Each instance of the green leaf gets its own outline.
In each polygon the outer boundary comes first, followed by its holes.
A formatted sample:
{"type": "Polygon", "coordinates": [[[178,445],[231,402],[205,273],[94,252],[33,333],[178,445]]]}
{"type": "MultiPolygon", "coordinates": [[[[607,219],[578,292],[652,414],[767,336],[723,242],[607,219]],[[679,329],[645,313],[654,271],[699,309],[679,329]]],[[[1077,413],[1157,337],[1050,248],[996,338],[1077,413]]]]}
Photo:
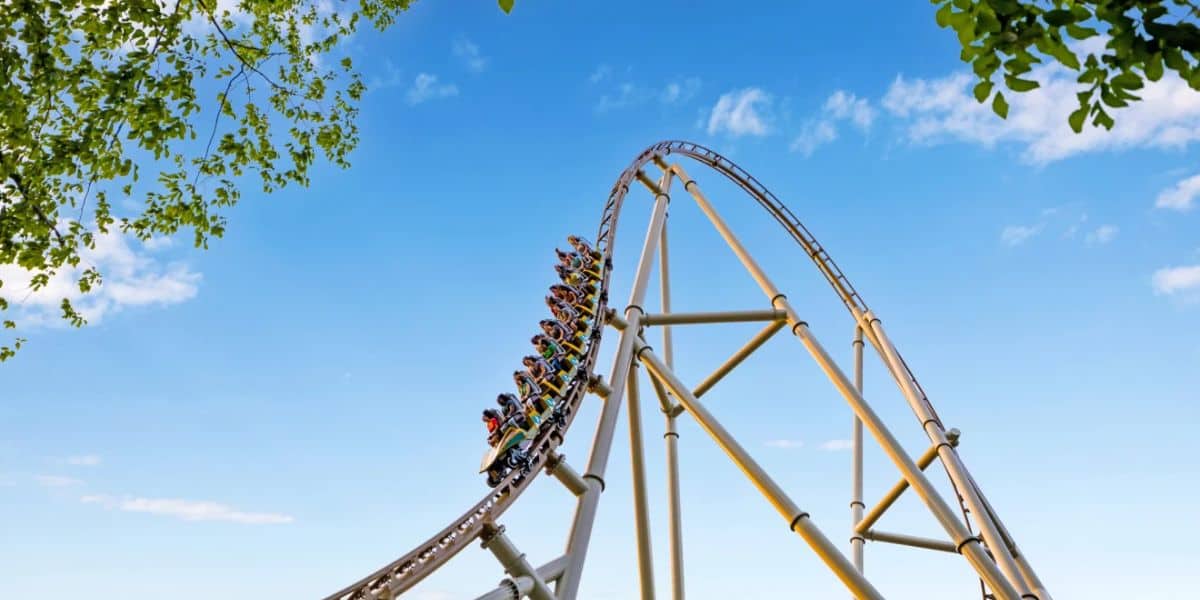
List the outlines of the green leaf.
{"type": "Polygon", "coordinates": [[[1005,75],[1005,81],[1007,86],[1014,91],[1019,92],[1025,92],[1030,91],[1039,87],[1039,83],[1035,81],[1022,79],[1009,75],[1005,75]]]}
{"type": "MultiPolygon", "coordinates": [[[[1114,120],[1102,109],[1097,110],[1095,118],[1093,120],[1093,125],[1102,126],[1107,130],[1111,130],[1114,124],[1114,120]]],[[[1099,104],[1096,105],[1098,108],[1099,104]]]]}
{"type": "Polygon", "coordinates": [[[1145,63],[1143,67],[1143,71],[1149,81],[1154,82],[1159,80],[1163,76],[1164,72],[1163,58],[1162,53],[1154,53],[1145,63]]]}
{"type": "Polygon", "coordinates": [[[940,28],[946,28],[950,23],[953,12],[953,8],[952,4],[948,2],[937,10],[935,14],[935,21],[940,28]]]}
{"type": "Polygon", "coordinates": [[[1079,40],[1084,40],[1099,34],[1096,30],[1088,27],[1084,27],[1076,25],[1067,25],[1066,28],[1067,33],[1073,38],[1079,40]]]}
{"type": "Polygon", "coordinates": [[[1076,133],[1080,133],[1089,111],[1090,107],[1085,103],[1069,115],[1068,122],[1072,130],[1076,133]]]}
{"type": "Polygon", "coordinates": [[[1049,25],[1053,27],[1059,27],[1073,23],[1076,19],[1070,10],[1057,9],[1046,12],[1042,16],[1044,21],[1049,25]]]}
{"type": "Polygon", "coordinates": [[[1007,118],[1009,107],[1001,92],[997,92],[993,99],[992,108],[995,113],[1002,118],[1007,118]]]}
{"type": "Polygon", "coordinates": [[[993,88],[993,82],[989,81],[980,81],[974,88],[973,93],[978,102],[982,103],[988,98],[993,88]]]}
{"type": "Polygon", "coordinates": [[[1143,87],[1143,82],[1141,77],[1134,73],[1130,72],[1126,72],[1118,75],[1111,80],[1111,82],[1114,86],[1125,89],[1139,89],[1143,87]]]}
{"type": "Polygon", "coordinates": [[[511,12],[514,5],[514,0],[498,0],[499,6],[506,14],[511,12]]]}

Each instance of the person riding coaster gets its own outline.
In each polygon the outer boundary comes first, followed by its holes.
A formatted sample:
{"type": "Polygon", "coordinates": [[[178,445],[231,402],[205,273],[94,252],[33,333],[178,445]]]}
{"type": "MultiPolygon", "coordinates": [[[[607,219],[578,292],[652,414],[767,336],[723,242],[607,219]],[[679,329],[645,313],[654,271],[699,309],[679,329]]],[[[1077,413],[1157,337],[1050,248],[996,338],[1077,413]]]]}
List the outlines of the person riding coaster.
{"type": "Polygon", "coordinates": [[[600,268],[592,261],[590,256],[585,257],[575,252],[568,252],[556,248],[556,252],[560,262],[567,267],[580,273],[593,280],[600,280],[600,268]]]}
{"type": "Polygon", "coordinates": [[[586,341],[583,335],[577,333],[571,328],[554,319],[543,319],[539,323],[545,335],[555,342],[569,354],[577,356],[582,356],[584,352],[584,348],[586,341]]]}
{"type": "Polygon", "coordinates": [[[564,385],[566,381],[546,360],[536,356],[524,356],[523,363],[530,375],[538,382],[539,386],[552,392],[554,396],[562,397],[564,385]]]}
{"type": "Polygon", "coordinates": [[[503,432],[501,426],[502,416],[499,411],[492,409],[484,409],[482,412],[482,419],[486,426],[489,434],[487,439],[489,446],[495,447],[498,442],[503,432]]]}
{"type": "Polygon", "coordinates": [[[554,405],[550,392],[544,390],[535,377],[526,371],[513,371],[513,378],[523,405],[531,407],[539,414],[546,412],[549,407],[554,405]]]}
{"type": "Polygon", "coordinates": [[[575,367],[582,356],[582,350],[561,345],[552,338],[544,334],[537,334],[530,340],[539,355],[558,371],[568,371],[575,367]]]}
{"type": "Polygon", "coordinates": [[[567,266],[561,263],[555,265],[555,269],[561,280],[565,284],[581,290],[587,294],[595,294],[597,291],[597,284],[598,280],[591,280],[577,271],[571,269],[567,266]]]}
{"type": "Polygon", "coordinates": [[[552,295],[567,303],[580,312],[586,314],[590,317],[594,315],[595,297],[587,294],[576,288],[563,284],[556,284],[549,287],[552,295]]]}
{"type": "Polygon", "coordinates": [[[582,314],[569,304],[554,296],[546,296],[545,301],[555,318],[562,323],[571,327],[577,332],[581,334],[586,334],[590,329],[590,318],[586,315],[582,314]]]}
{"type": "Polygon", "coordinates": [[[593,262],[599,262],[604,256],[590,245],[584,238],[573,235],[568,235],[567,241],[580,255],[590,257],[593,262]]]}

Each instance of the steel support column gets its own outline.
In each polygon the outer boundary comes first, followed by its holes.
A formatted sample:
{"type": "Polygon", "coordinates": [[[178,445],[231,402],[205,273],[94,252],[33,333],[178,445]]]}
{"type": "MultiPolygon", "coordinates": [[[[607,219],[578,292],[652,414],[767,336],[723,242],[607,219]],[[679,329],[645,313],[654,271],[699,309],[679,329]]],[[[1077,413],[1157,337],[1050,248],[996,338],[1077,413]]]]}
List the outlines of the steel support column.
{"type": "MultiPolygon", "coordinates": [[[[853,417],[851,442],[852,446],[852,485],[850,506],[851,510],[851,546],[853,563],[860,572],[864,572],[864,540],[861,534],[853,528],[861,521],[865,505],[863,501],[863,446],[862,423],[857,414],[853,417]]],[[[861,327],[856,327],[853,342],[855,388],[860,395],[863,393],[863,343],[861,327]]]]}
{"type": "MultiPolygon", "coordinates": [[[[634,342],[638,335],[641,318],[645,311],[642,307],[669,200],[666,190],[670,187],[671,177],[666,174],[664,186],[655,186],[655,201],[626,310],[625,320],[628,326],[620,334],[609,382],[610,391],[601,412],[587,469],[583,477],[588,483],[588,490],[580,498],[567,543],[568,565],[556,588],[559,600],[575,600],[601,493],[604,487],[603,477],[612,445],[614,431],[631,363],[634,342]]],[[[646,176],[639,172],[639,180],[646,176]]]]}
{"type": "Polygon", "coordinates": [[[637,362],[630,366],[631,372],[627,380],[626,400],[628,405],[627,411],[629,420],[632,486],[633,490],[639,576],[642,600],[653,600],[655,596],[651,531],[645,476],[644,457],[640,402],[638,386],[637,362]]]}
{"type": "MultiPolygon", "coordinates": [[[[671,588],[673,600],[685,600],[685,587],[683,569],[682,522],[678,459],[678,435],[674,407],[666,391],[656,379],[651,379],[665,416],[665,429],[664,438],[666,450],[668,513],[671,588]]],[[[659,250],[660,310],[665,314],[671,314],[670,271],[668,236],[668,224],[663,225],[659,250]]],[[[663,357],[667,365],[673,369],[673,343],[671,326],[667,324],[662,326],[663,357]]]]}
{"type": "Polygon", "coordinates": [[[908,455],[898,441],[808,329],[807,323],[800,320],[796,312],[742,245],[684,169],[677,164],[672,167],[683,182],[685,187],[775,307],[786,311],[793,334],[797,336],[912,486],[968,560],[1001,600],[1020,600],[1022,596],[985,552],[979,539],[971,535],[949,506],[908,455]]]}
{"type": "Polygon", "coordinates": [[[819,557],[850,590],[863,600],[880,600],[884,597],[855,569],[853,565],[813,523],[807,512],[802,511],[707,410],[665,364],[643,343],[638,340],[636,355],[659,380],[663,382],[678,400],[777,510],[790,523],[789,528],[803,538],[819,557]]]}

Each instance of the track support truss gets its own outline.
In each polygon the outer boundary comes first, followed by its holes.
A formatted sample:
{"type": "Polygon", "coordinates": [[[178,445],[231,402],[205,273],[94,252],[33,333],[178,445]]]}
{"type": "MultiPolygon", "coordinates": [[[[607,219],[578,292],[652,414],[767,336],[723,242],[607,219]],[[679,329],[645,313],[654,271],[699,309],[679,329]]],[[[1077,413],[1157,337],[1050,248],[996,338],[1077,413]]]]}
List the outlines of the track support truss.
{"type": "Polygon", "coordinates": [[[946,428],[874,312],[869,309],[823,247],[776,197],[738,166],[707,148],[684,142],[663,142],[644,151],[616,182],[605,209],[596,245],[610,266],[619,212],[631,187],[643,186],[650,192],[649,219],[626,306],[621,310],[603,309],[596,327],[610,326],[619,334],[607,381],[592,373],[588,388],[602,404],[586,467],[580,475],[551,444],[538,457],[538,465],[577,499],[564,554],[535,569],[495,520],[538,472],[526,478],[513,477],[439,537],[327,600],[384,599],[403,592],[456,553],[464,540],[476,539],[496,557],[509,577],[476,600],[496,600],[527,597],[536,600],[577,600],[622,404],[627,408],[640,598],[650,600],[656,596],[647,473],[640,371],[645,371],[664,421],[669,568],[667,588],[673,600],[685,599],[684,547],[678,419],[692,418],[738,468],[855,599],[878,600],[887,596],[871,582],[864,558],[867,542],[895,544],[917,549],[961,555],[980,580],[983,597],[995,600],[1053,600],[958,454],[960,431],[946,428]],[[849,545],[845,554],[700,400],[779,332],[787,329],[852,410],[849,545]],[[673,154],[689,157],[730,179],[773,216],[809,257],[850,313],[854,323],[852,376],[846,374],[719,214],[684,166],[667,160],[673,154]],[[764,293],[765,307],[721,312],[672,312],[667,222],[672,188],[677,180],[764,293]],[[692,388],[675,373],[674,326],[761,322],[763,328],[692,388]],[[873,348],[930,442],[914,459],[867,400],[864,389],[864,351],[873,348]],[[923,537],[878,529],[877,525],[895,503],[910,489],[943,529],[943,538],[923,537]],[[899,480],[874,504],[863,499],[863,454],[866,441],[875,442],[898,472],[899,480]],[[644,306],[656,257],[660,287],[659,312],[649,313],[644,306]],[[939,462],[955,493],[949,500],[932,484],[927,469],[939,462]],[[646,339],[655,326],[663,338],[657,352],[646,339]],[[660,171],[653,177],[643,169],[652,165],[660,171]]]}

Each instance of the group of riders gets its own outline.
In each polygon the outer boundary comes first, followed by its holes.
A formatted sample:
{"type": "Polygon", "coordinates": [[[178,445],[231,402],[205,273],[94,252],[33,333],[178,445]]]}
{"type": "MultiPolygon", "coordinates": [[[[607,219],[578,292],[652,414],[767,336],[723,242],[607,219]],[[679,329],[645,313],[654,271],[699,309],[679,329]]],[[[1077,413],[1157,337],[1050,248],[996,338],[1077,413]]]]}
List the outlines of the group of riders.
{"type": "Polygon", "coordinates": [[[488,429],[488,444],[494,447],[515,428],[528,432],[548,420],[560,424],[564,422],[561,403],[566,397],[567,388],[577,374],[577,367],[583,359],[596,322],[597,296],[601,283],[603,255],[580,237],[568,236],[568,241],[573,250],[556,249],[558,260],[555,269],[561,281],[551,286],[545,301],[554,318],[539,321],[540,332],[532,337],[531,342],[536,352],[523,358],[524,369],[512,372],[516,393],[500,393],[496,399],[497,408],[483,409],[482,419],[488,429]]]}

